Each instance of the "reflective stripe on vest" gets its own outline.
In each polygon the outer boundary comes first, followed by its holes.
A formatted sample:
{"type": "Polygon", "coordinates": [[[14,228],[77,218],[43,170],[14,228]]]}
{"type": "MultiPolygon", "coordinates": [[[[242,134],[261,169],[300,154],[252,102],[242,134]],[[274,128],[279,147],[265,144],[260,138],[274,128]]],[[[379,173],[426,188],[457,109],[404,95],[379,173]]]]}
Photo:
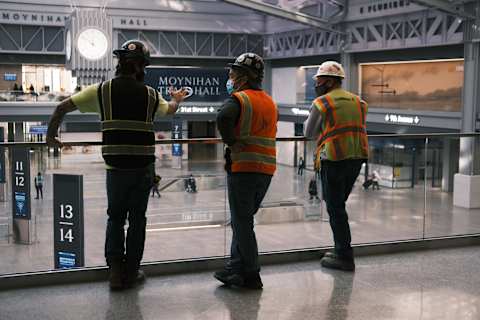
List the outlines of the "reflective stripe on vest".
{"type": "Polygon", "coordinates": [[[276,157],[274,156],[267,155],[258,153],[248,152],[242,152],[238,153],[232,153],[232,160],[237,161],[257,161],[268,164],[272,164],[275,165],[276,163],[276,157]]]}
{"type": "Polygon", "coordinates": [[[146,131],[148,132],[153,131],[153,123],[149,123],[140,121],[126,120],[108,120],[106,121],[102,121],[101,126],[101,130],[103,131],[114,130],[123,130],[142,131],[146,131]]]}
{"type": "Polygon", "coordinates": [[[155,146],[129,145],[103,145],[102,148],[102,154],[105,155],[153,155],[155,152],[155,146]]]}
{"type": "Polygon", "coordinates": [[[338,100],[349,100],[345,103],[355,103],[355,106],[351,105],[344,105],[344,107],[351,108],[346,110],[342,108],[343,114],[346,112],[358,112],[358,118],[354,120],[350,119],[343,119],[338,114],[339,110],[335,104],[333,97],[328,94],[317,98],[314,103],[317,108],[321,113],[323,118],[323,131],[317,141],[317,159],[324,159],[336,161],[345,159],[356,158],[368,158],[368,139],[365,125],[366,119],[366,108],[361,102],[359,97],[348,93],[348,99],[342,97],[338,100]]]}
{"type": "Polygon", "coordinates": [[[153,122],[154,118],[155,108],[155,102],[157,102],[157,94],[155,90],[151,87],[147,86],[148,100],[147,117],[146,121],[149,122],[153,122]]]}
{"type": "Polygon", "coordinates": [[[330,138],[335,137],[333,136],[339,135],[350,132],[365,133],[366,135],[365,128],[358,127],[354,126],[345,126],[347,127],[343,127],[330,131],[326,134],[321,136],[318,141],[318,144],[321,144],[330,138]]]}
{"type": "MultiPolygon", "coordinates": [[[[141,121],[120,119],[113,119],[111,88],[112,79],[101,83],[102,113],[101,129],[104,135],[108,134],[114,136],[116,131],[131,131],[133,135],[136,132],[145,132],[154,134],[153,120],[157,99],[157,94],[155,89],[147,86],[147,104],[148,102],[145,121],[141,121]]],[[[107,144],[102,146],[102,155],[141,155],[150,156],[155,154],[155,145],[130,144],[126,145],[114,144],[107,144]]]]}
{"type": "MultiPolygon", "coordinates": [[[[277,117],[276,108],[272,100],[262,91],[257,92],[266,96],[257,96],[253,94],[251,98],[247,91],[238,92],[234,94],[240,102],[241,106],[241,114],[239,123],[236,129],[236,137],[239,142],[244,145],[241,150],[236,152],[232,151],[231,155],[232,163],[232,172],[256,172],[268,174],[273,174],[276,169],[276,145],[275,141],[276,129],[276,120],[274,124],[269,123],[265,123],[264,132],[267,136],[263,134],[260,136],[255,134],[262,131],[261,128],[252,128],[258,115],[254,114],[254,108],[251,102],[256,103],[254,99],[261,99],[258,101],[271,101],[272,106],[265,106],[270,108],[276,112],[270,117],[268,117],[269,121],[274,121],[277,117]]],[[[261,108],[263,106],[256,106],[261,108]]]]}
{"type": "Polygon", "coordinates": [[[112,119],[111,92],[111,80],[104,82],[101,85],[102,102],[103,106],[103,121],[112,119]]]}
{"type": "Polygon", "coordinates": [[[275,147],[276,145],[275,139],[260,137],[249,137],[251,136],[242,138],[242,142],[244,142],[250,144],[260,145],[266,147],[275,147]]]}
{"type": "Polygon", "coordinates": [[[241,97],[241,101],[244,107],[242,109],[242,123],[240,127],[240,138],[248,138],[250,135],[250,129],[251,127],[253,107],[252,108],[251,102],[247,94],[243,92],[240,92],[237,94],[241,97]]]}

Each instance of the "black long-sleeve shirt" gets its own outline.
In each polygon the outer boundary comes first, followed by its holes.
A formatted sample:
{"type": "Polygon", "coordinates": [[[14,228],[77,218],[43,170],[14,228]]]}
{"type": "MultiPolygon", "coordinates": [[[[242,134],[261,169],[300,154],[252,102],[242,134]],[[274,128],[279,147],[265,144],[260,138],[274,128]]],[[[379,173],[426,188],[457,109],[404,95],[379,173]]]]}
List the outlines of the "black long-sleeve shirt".
{"type": "MultiPolygon", "coordinates": [[[[224,101],[222,106],[217,115],[216,121],[217,123],[217,127],[221,135],[223,142],[229,146],[232,146],[236,141],[235,136],[234,129],[238,123],[240,116],[241,108],[240,101],[233,95],[224,101]]],[[[262,90],[260,86],[251,85],[248,89],[255,90],[262,90]]]]}
{"type": "Polygon", "coordinates": [[[240,117],[241,105],[237,98],[232,96],[225,100],[222,106],[217,115],[216,121],[217,123],[217,127],[221,135],[223,142],[229,146],[231,146],[236,142],[234,131],[235,126],[237,125],[240,117]]]}

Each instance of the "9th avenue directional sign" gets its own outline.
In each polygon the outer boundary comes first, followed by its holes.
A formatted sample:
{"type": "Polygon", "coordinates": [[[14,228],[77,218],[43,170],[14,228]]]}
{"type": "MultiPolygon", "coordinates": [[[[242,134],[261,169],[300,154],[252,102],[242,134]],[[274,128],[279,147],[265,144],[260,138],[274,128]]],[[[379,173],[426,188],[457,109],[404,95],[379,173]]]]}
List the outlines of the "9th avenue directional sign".
{"type": "Polygon", "coordinates": [[[419,125],[420,119],[418,116],[410,116],[391,114],[386,114],[385,117],[385,122],[401,124],[419,125]]]}

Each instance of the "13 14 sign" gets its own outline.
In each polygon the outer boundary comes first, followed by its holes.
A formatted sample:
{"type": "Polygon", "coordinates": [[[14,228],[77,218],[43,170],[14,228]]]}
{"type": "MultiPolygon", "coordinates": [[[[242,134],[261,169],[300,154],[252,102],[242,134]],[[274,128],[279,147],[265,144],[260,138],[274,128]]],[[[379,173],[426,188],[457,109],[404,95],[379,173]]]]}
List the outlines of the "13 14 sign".
{"type": "Polygon", "coordinates": [[[83,176],[79,175],[53,174],[54,200],[54,250],[55,268],[69,268],[80,267],[84,265],[84,233],[83,200],[83,176]]]}

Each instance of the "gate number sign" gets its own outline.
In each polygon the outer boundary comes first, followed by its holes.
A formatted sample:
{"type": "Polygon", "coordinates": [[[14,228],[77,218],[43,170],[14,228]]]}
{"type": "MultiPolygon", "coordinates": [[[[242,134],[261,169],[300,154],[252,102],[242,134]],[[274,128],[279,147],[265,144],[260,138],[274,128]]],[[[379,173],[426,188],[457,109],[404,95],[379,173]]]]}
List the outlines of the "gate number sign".
{"type": "Polygon", "coordinates": [[[55,268],[71,268],[84,266],[84,254],[83,199],[83,176],[77,175],[53,174],[54,202],[54,248],[55,268]]]}
{"type": "Polygon", "coordinates": [[[13,219],[24,219],[31,220],[30,195],[30,158],[29,149],[27,148],[14,147],[12,150],[12,179],[13,183],[12,192],[12,203],[13,219]]]}

